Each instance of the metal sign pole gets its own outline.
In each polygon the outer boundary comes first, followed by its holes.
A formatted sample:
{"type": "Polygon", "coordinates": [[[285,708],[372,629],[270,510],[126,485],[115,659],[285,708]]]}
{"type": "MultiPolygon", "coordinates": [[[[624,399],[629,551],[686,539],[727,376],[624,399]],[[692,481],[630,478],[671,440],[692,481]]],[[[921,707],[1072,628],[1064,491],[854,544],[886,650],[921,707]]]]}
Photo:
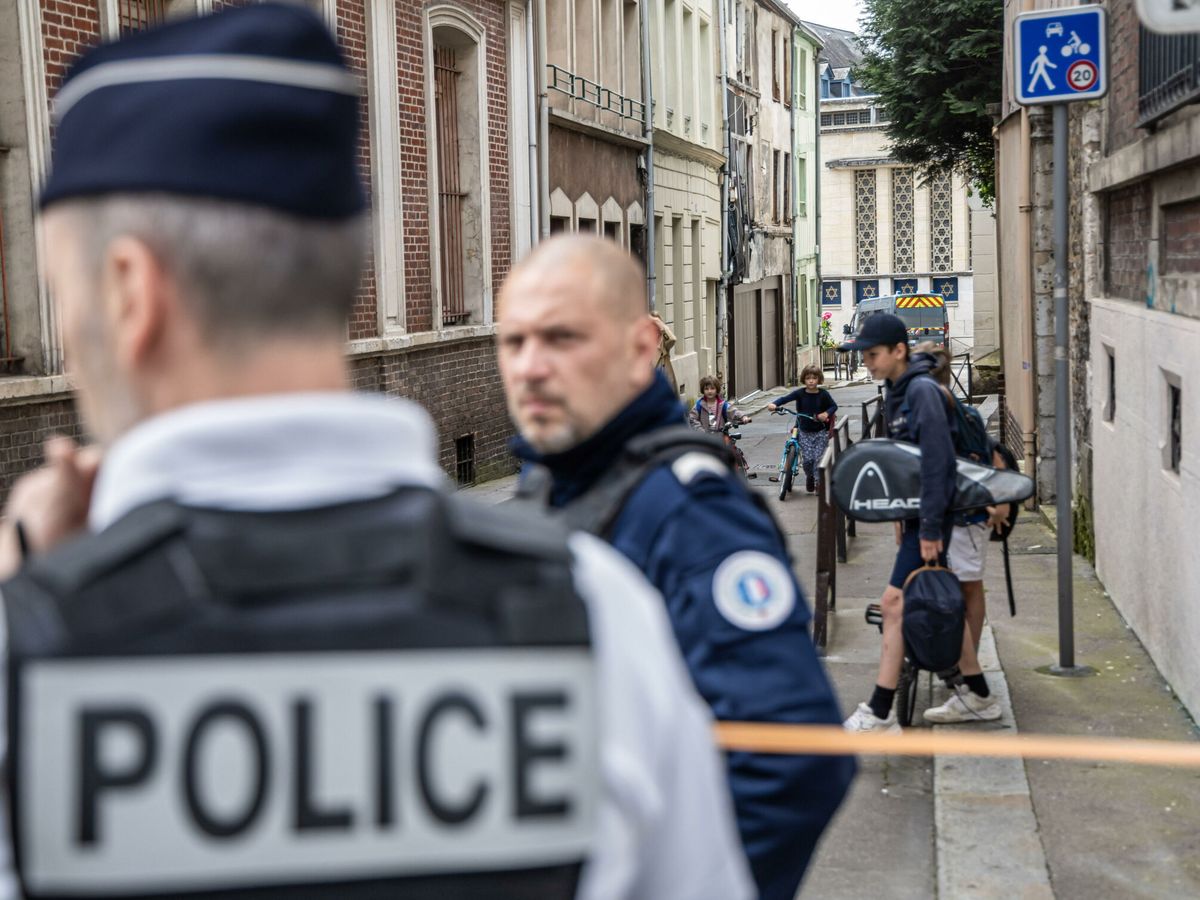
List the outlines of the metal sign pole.
{"type": "Polygon", "coordinates": [[[1053,251],[1055,263],[1054,285],[1056,421],[1055,425],[1058,592],[1059,641],[1060,659],[1055,671],[1065,673],[1075,669],[1073,602],[1073,533],[1071,467],[1071,412],[1068,351],[1069,325],[1068,291],[1069,273],[1067,253],[1069,233],[1068,204],[1068,106],[1064,102],[1053,106],[1053,251]]]}

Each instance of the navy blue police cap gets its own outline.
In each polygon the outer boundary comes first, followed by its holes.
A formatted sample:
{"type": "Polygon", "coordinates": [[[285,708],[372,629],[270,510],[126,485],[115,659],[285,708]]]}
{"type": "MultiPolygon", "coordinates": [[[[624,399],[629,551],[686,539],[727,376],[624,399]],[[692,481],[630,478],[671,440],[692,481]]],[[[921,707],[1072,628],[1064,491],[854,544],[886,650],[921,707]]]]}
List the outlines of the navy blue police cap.
{"type": "Polygon", "coordinates": [[[271,3],[173,22],[91,50],[75,64],[55,99],[56,134],[52,169],[40,199],[42,209],[62,200],[118,193],[164,193],[229,200],[268,207],[303,217],[332,220],[348,218],[366,208],[358,170],[359,90],[330,34],[320,18],[299,6],[271,3]]]}

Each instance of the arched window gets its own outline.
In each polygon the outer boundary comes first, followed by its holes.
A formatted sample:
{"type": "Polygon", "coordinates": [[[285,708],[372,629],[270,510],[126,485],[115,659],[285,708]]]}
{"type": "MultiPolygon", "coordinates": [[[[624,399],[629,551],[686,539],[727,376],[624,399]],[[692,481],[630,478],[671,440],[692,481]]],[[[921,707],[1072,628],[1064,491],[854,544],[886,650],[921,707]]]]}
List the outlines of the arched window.
{"type": "Polygon", "coordinates": [[[491,320],[491,263],[487,128],[488,110],[485,95],[485,64],[486,32],[480,22],[456,7],[440,6],[428,10],[426,33],[426,78],[428,106],[434,113],[427,118],[429,158],[432,245],[434,249],[436,294],[443,326],[486,324],[491,320]]]}

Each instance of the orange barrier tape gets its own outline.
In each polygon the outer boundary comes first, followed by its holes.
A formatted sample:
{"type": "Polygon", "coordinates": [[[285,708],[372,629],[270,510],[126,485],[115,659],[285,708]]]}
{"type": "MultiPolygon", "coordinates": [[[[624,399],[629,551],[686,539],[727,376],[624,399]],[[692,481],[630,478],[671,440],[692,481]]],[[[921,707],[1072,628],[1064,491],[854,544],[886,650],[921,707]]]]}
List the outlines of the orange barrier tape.
{"type": "Polygon", "coordinates": [[[918,730],[909,730],[899,734],[848,732],[840,726],[729,722],[717,722],[715,728],[718,746],[725,750],[780,754],[845,755],[968,756],[1103,761],[1156,766],[1200,768],[1200,742],[1052,735],[976,733],[918,730]]]}

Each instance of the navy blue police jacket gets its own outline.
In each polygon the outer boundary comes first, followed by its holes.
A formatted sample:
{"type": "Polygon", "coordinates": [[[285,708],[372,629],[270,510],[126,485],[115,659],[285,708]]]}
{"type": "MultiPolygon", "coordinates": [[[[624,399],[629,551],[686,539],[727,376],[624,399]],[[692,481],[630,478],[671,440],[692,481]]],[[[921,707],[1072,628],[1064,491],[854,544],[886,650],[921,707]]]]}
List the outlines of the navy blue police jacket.
{"type": "MultiPolygon", "coordinates": [[[[835,724],[842,721],[834,692],[820,662],[809,631],[811,613],[792,572],[782,537],[766,512],[755,505],[741,476],[719,466],[662,465],[651,471],[630,496],[606,538],[646,574],[664,597],[672,626],[697,689],[720,720],[835,724]]],[[[792,900],[819,837],[846,793],[855,770],[852,758],[729,753],[726,761],[741,835],[762,899],[792,900]]],[[[540,455],[519,438],[515,444],[518,457],[543,464],[552,474],[550,506],[564,507],[602,480],[628,440],[647,432],[685,422],[684,409],[665,380],[658,375],[651,386],[596,435],[562,454],[540,455]]]]}
{"type": "Polygon", "coordinates": [[[889,437],[917,444],[921,451],[921,484],[919,537],[926,540],[942,540],[954,495],[957,471],[954,444],[954,427],[945,395],[930,374],[936,362],[929,354],[918,353],[913,355],[905,373],[893,383],[887,382],[885,413],[889,437]]]}

